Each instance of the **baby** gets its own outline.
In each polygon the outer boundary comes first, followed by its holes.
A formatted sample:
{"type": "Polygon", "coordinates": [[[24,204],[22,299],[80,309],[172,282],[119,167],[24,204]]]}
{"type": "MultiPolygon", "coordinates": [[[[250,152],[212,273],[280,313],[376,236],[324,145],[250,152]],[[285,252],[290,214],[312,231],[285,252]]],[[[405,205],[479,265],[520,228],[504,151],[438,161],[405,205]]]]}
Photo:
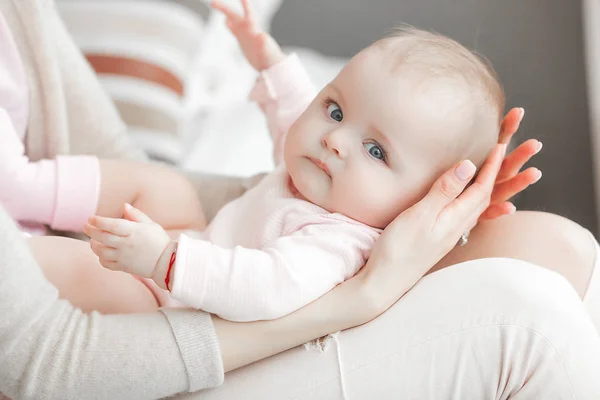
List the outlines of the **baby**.
{"type": "MultiPolygon", "coordinates": [[[[250,96],[266,114],[273,139],[276,169],[240,198],[226,205],[198,237],[185,233],[174,243],[162,228],[131,206],[126,207],[126,220],[92,217],[84,230],[91,238],[92,248],[106,268],[128,272],[144,278],[162,306],[189,305],[235,321],[274,319],[290,313],[317,298],[353,275],[363,266],[378,235],[396,216],[422,198],[437,178],[454,164],[467,158],[480,166],[497,141],[504,104],[503,91],[492,68],[457,42],[437,34],[406,28],[378,41],[356,55],[317,96],[295,54],[286,56],[273,38],[257,27],[248,0],[243,0],[244,15],[239,15],[220,3],[212,3],[215,8],[226,14],[228,26],[238,40],[247,58],[260,75],[250,96]]],[[[470,163],[463,163],[457,172],[469,176],[476,167],[470,163]]]]}

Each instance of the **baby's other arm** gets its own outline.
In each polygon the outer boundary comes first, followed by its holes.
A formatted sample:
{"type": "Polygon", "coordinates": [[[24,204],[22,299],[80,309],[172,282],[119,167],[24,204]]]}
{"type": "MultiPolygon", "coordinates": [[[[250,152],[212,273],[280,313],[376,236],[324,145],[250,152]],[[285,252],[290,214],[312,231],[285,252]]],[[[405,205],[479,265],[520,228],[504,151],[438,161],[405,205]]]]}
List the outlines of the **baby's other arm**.
{"type": "MultiPolygon", "coordinates": [[[[206,241],[189,238],[185,234],[180,237],[176,254],[176,260],[169,279],[172,283],[171,292],[174,297],[193,307],[216,314],[225,319],[239,322],[276,319],[292,312],[311,302],[356,273],[364,264],[376,237],[370,228],[353,226],[347,227],[337,221],[332,223],[305,226],[290,235],[281,237],[262,249],[250,249],[241,247],[223,248],[206,241]]],[[[170,257],[163,255],[165,265],[170,257]]]]}
{"type": "MultiPolygon", "coordinates": [[[[158,264],[162,254],[172,245],[171,239],[162,227],[154,222],[139,210],[127,204],[124,209],[124,215],[126,219],[120,219],[95,216],[90,217],[88,223],[84,228],[84,232],[91,238],[90,245],[93,252],[97,255],[102,266],[110,270],[121,271],[147,278],[151,278],[157,281],[156,274],[164,275],[158,264]]],[[[164,288],[164,280],[158,285],[164,288]]]]}

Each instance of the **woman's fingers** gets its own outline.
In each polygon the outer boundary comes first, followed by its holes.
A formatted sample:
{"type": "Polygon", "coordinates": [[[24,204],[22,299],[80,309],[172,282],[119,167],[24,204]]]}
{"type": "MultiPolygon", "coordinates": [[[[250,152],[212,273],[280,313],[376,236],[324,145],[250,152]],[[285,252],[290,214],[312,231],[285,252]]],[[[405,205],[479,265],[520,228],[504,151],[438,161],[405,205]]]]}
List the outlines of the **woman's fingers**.
{"type": "Polygon", "coordinates": [[[484,163],[480,171],[476,180],[475,179],[475,184],[484,185],[487,189],[488,185],[490,189],[493,188],[496,178],[501,166],[505,156],[507,148],[507,144],[497,144],[492,150],[490,154],[484,163]]]}
{"type": "Polygon", "coordinates": [[[524,108],[512,108],[506,115],[503,120],[501,124],[498,143],[504,144],[508,144],[513,136],[517,131],[524,116],[524,108]]]}
{"type": "Polygon", "coordinates": [[[449,229],[453,229],[456,225],[465,224],[465,228],[470,228],[489,205],[490,200],[495,180],[505,154],[507,145],[505,144],[499,144],[495,146],[490,155],[482,167],[474,183],[462,193],[459,197],[444,208],[438,217],[438,221],[443,223],[449,229]]]}
{"type": "Polygon", "coordinates": [[[448,204],[454,200],[464,189],[476,172],[476,167],[470,160],[464,160],[445,173],[435,182],[426,196],[417,204],[436,215],[448,204]]]}
{"type": "Polygon", "coordinates": [[[485,220],[489,220],[501,217],[502,216],[511,214],[516,211],[516,207],[510,202],[502,202],[504,203],[491,204],[484,212],[479,219],[480,221],[485,220]]]}
{"type": "Polygon", "coordinates": [[[535,139],[530,139],[520,145],[509,155],[505,159],[497,178],[496,182],[500,183],[513,178],[528,161],[542,149],[542,143],[535,139]]]}
{"type": "Polygon", "coordinates": [[[467,160],[463,161],[440,177],[434,184],[432,188],[426,196],[421,200],[420,205],[436,215],[441,215],[447,207],[456,202],[465,203],[458,209],[464,209],[464,212],[475,209],[479,210],[478,204],[490,199],[495,180],[506,151],[506,144],[498,144],[494,148],[487,159],[474,183],[461,196],[464,200],[457,200],[457,198],[474,175],[476,169],[473,163],[467,160]]]}
{"type": "Polygon", "coordinates": [[[542,176],[541,171],[534,167],[531,167],[508,180],[504,182],[496,184],[493,191],[491,201],[493,203],[500,203],[508,200],[525,189],[529,186],[539,181],[542,176]]]}

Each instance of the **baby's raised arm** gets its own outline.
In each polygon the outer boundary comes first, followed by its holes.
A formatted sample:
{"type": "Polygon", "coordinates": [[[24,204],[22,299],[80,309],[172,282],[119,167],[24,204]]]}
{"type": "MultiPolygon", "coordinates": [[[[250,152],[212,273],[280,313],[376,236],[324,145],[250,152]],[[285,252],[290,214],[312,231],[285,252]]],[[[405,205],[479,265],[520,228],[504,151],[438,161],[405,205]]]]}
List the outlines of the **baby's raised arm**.
{"type": "Polygon", "coordinates": [[[250,99],[256,102],[266,116],[269,129],[274,144],[273,149],[275,164],[279,164],[283,158],[283,146],[286,134],[290,127],[308,106],[315,97],[317,92],[296,54],[286,55],[274,39],[267,33],[261,30],[254,17],[254,12],[248,0],[242,0],[244,15],[239,15],[221,2],[217,1],[212,2],[214,8],[224,13],[227,18],[227,26],[236,37],[242,50],[249,62],[259,73],[259,77],[250,95],[250,99]]]}
{"type": "Polygon", "coordinates": [[[267,69],[283,60],[286,56],[279,45],[272,36],[261,29],[256,20],[253,9],[250,4],[250,0],[242,0],[244,14],[240,15],[220,1],[216,0],[211,3],[213,8],[225,14],[227,26],[237,39],[242,50],[249,63],[259,72],[263,70],[267,69]]]}

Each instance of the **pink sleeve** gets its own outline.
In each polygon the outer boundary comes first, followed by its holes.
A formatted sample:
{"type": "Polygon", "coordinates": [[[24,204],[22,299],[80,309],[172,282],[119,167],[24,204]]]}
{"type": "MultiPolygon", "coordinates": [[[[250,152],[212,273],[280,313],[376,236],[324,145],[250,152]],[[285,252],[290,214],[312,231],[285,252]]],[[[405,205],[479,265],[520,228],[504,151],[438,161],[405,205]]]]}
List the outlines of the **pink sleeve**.
{"type": "Polygon", "coordinates": [[[296,54],[291,54],[283,61],[266,70],[261,72],[256,84],[250,94],[250,99],[256,101],[266,116],[268,125],[274,144],[274,157],[276,165],[282,161],[283,155],[283,147],[286,133],[294,122],[304,111],[315,97],[317,92],[296,54]]]}
{"type": "Polygon", "coordinates": [[[90,215],[96,211],[99,194],[100,171],[98,158],[92,156],[59,156],[54,160],[42,160],[32,163],[24,154],[23,145],[15,134],[5,110],[0,109],[0,201],[11,217],[18,221],[48,224],[54,229],[76,231],[80,231],[90,215]]]}
{"type": "Polygon", "coordinates": [[[18,221],[49,224],[54,229],[80,231],[88,217],[96,211],[99,192],[100,170],[97,158],[90,156],[60,156],[53,160],[43,160],[36,162],[30,162],[26,155],[22,141],[25,133],[29,113],[28,108],[28,91],[23,69],[16,46],[5,22],[0,16],[0,201],[12,218],[18,221]]]}
{"type": "Polygon", "coordinates": [[[292,312],[311,302],[353,275],[361,268],[368,256],[375,238],[371,231],[363,227],[347,226],[337,224],[322,226],[309,225],[288,236],[281,237],[262,250],[241,248],[224,249],[202,240],[193,239],[185,235],[181,235],[177,253],[172,294],[176,298],[191,306],[216,314],[225,319],[239,322],[276,319],[292,312]]]}

